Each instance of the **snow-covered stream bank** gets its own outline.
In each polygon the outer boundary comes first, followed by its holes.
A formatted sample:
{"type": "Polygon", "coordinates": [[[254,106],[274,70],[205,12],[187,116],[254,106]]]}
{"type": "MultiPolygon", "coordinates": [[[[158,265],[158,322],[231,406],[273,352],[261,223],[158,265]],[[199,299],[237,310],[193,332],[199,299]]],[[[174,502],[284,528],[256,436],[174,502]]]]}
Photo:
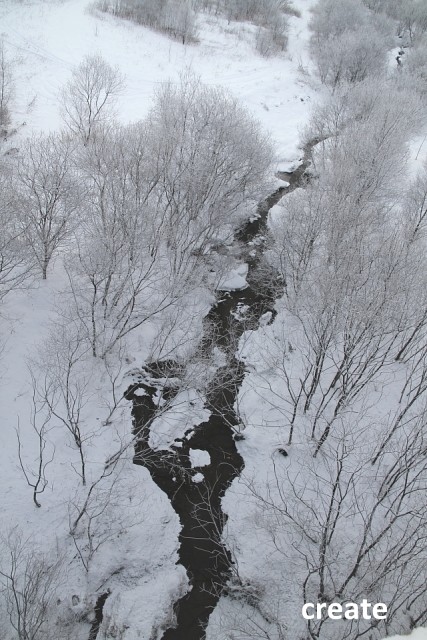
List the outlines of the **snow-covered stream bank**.
{"type": "Polygon", "coordinates": [[[218,293],[218,300],[205,319],[207,345],[201,344],[200,349],[220,348],[226,356],[226,364],[219,368],[208,389],[206,407],[211,412],[209,419],[179,438],[167,451],[154,449],[150,442],[150,429],[159,411],[159,395],[169,401],[178,394],[181,371],[172,362],[147,364],[127,393],[127,399],[133,401],[134,433],[137,438],[134,462],[148,469],[156,485],[166,493],[181,522],[179,559],[189,575],[190,589],[174,606],[176,626],[166,630],[161,640],[203,640],[210,615],[233,575],[233,560],[221,537],[228,516],[222,511],[221,502],[225,492],[244,467],[244,460],[237,451],[235,441],[240,424],[234,407],[245,372],[244,364],[236,358],[235,354],[239,339],[247,328],[256,328],[261,318],[267,313],[273,315],[276,292],[274,278],[260,288],[257,274],[263,250],[268,212],[284,195],[303,184],[313,142],[305,150],[303,162],[293,173],[288,174],[288,185],[280,187],[260,205],[258,217],[245,225],[235,236],[241,250],[241,256],[248,265],[247,279],[248,285],[243,289],[218,293]],[[194,451],[204,452],[209,463],[199,467],[194,466],[194,451]],[[214,337],[208,335],[214,326],[214,337]]]}

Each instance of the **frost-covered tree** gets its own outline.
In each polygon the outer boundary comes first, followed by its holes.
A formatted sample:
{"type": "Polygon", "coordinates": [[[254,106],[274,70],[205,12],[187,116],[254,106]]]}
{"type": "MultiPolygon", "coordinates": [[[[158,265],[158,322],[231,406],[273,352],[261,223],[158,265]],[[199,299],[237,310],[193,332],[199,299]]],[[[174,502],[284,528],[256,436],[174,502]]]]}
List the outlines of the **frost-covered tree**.
{"type": "MultiPolygon", "coordinates": [[[[352,115],[348,105],[349,93],[334,102],[328,118],[321,125],[322,140],[313,155],[313,169],[318,175],[305,189],[290,194],[284,202],[282,216],[276,217],[272,227],[272,259],[283,280],[285,295],[283,303],[292,320],[294,338],[288,338],[302,355],[299,375],[295,375],[293,360],[289,356],[280,360],[279,375],[283,380],[284,398],[289,395],[290,439],[298,411],[311,418],[311,437],[317,441],[316,456],[332,432],[335,421],[394,360],[404,341],[408,340],[417,317],[423,317],[424,310],[415,311],[414,299],[420,295],[412,274],[416,260],[408,243],[409,231],[406,223],[399,218],[400,191],[397,187],[395,177],[406,157],[405,143],[420,121],[422,109],[416,100],[406,104],[396,88],[383,92],[371,82],[361,84],[352,94],[358,97],[352,115]],[[372,94],[365,94],[370,85],[372,94]]],[[[420,209],[423,189],[417,200],[420,209]]],[[[415,214],[422,221],[422,212],[415,214]]],[[[316,114],[315,121],[323,119],[316,114]]]]}
{"type": "Polygon", "coordinates": [[[1,536],[0,573],[0,590],[7,614],[14,636],[18,640],[40,640],[46,637],[49,619],[59,580],[62,563],[54,548],[48,556],[36,548],[31,537],[25,538],[23,534],[17,527],[1,536]]]}
{"type": "Polygon", "coordinates": [[[179,40],[184,44],[193,41],[197,36],[196,16],[194,10],[194,3],[190,0],[169,0],[161,20],[160,25],[161,30],[164,31],[173,37],[179,40]]]}
{"type": "Polygon", "coordinates": [[[387,16],[395,22],[396,26],[396,32],[402,40],[405,45],[413,45],[424,35],[427,30],[427,8],[424,0],[363,0],[365,5],[370,9],[379,15],[387,16]]]}
{"type": "Polygon", "coordinates": [[[413,47],[407,50],[402,67],[402,79],[405,85],[410,90],[415,90],[422,96],[424,100],[427,98],[427,39],[423,39],[413,47]]]}
{"type": "Polygon", "coordinates": [[[71,304],[69,312],[79,320],[90,344],[93,355],[104,355],[122,338],[171,303],[173,288],[167,269],[162,268],[162,258],[159,250],[162,244],[161,221],[155,219],[151,203],[154,188],[159,178],[158,168],[151,162],[146,141],[147,132],[144,124],[127,127],[119,127],[96,137],[82,158],[81,177],[86,186],[87,196],[80,217],[80,227],[76,230],[74,247],[70,249],[65,265],[69,280],[71,304]]]}
{"type": "Polygon", "coordinates": [[[10,167],[2,166],[0,172],[0,225],[1,229],[0,238],[0,301],[14,289],[23,285],[31,275],[31,258],[17,212],[15,194],[11,184],[12,178],[10,167]]]}
{"type": "Polygon", "coordinates": [[[423,0],[406,0],[398,5],[395,14],[398,19],[401,33],[407,33],[411,44],[413,44],[427,32],[427,6],[423,0]]]}
{"type": "Polygon", "coordinates": [[[385,69],[387,52],[391,27],[368,9],[361,0],[354,2],[350,0],[339,1],[335,0],[322,0],[313,8],[313,15],[310,25],[313,33],[310,44],[312,55],[317,66],[322,83],[335,87],[344,82],[358,82],[373,74],[378,75],[385,69]]]}
{"type": "Polygon", "coordinates": [[[179,85],[167,84],[160,89],[156,103],[148,119],[149,137],[149,152],[161,169],[159,182],[156,187],[156,217],[168,250],[169,259],[175,274],[191,267],[192,259],[206,252],[215,244],[227,241],[264,194],[273,155],[270,142],[255,121],[238,102],[223,90],[202,85],[196,78],[184,77],[179,85]]]}
{"type": "MultiPolygon", "coordinates": [[[[415,626],[425,624],[427,611],[424,585],[427,573],[427,557],[425,547],[427,524],[423,494],[426,488],[425,438],[422,413],[410,420],[395,439],[389,454],[372,466],[371,458],[375,443],[370,435],[373,425],[355,430],[350,416],[344,417],[333,441],[328,442],[320,461],[305,457],[303,464],[284,466],[276,461],[268,484],[263,485],[255,479],[244,478],[250,497],[256,501],[257,525],[264,532],[267,547],[271,550],[270,561],[274,565],[268,573],[283,580],[292,573],[292,597],[299,601],[299,611],[306,602],[332,603],[359,602],[364,598],[371,602],[387,602],[387,620],[352,620],[332,621],[325,616],[318,620],[306,620],[307,637],[325,640],[348,638],[352,640],[368,635],[376,639],[399,632],[408,632],[415,626]]],[[[265,584],[269,603],[273,612],[283,583],[265,584]]],[[[287,621],[278,608],[283,630],[287,621]]]]}
{"type": "Polygon", "coordinates": [[[12,70],[12,63],[7,54],[4,43],[0,39],[0,127],[6,128],[10,122],[10,106],[14,90],[14,86],[12,70]]]}
{"type": "Polygon", "coordinates": [[[197,36],[197,29],[195,8],[195,4],[194,0],[120,0],[112,2],[109,0],[101,0],[96,4],[100,10],[109,12],[124,18],[126,18],[160,31],[164,32],[171,37],[179,40],[184,44],[193,41],[197,36]]]}
{"type": "Polygon", "coordinates": [[[99,55],[85,56],[81,63],[73,70],[71,78],[62,91],[62,112],[64,120],[70,131],[79,136],[86,146],[93,137],[98,126],[104,125],[109,121],[114,113],[114,104],[123,87],[124,81],[118,69],[111,66],[99,55]]]}
{"type": "Polygon", "coordinates": [[[71,251],[66,264],[71,290],[72,306],[83,325],[94,355],[103,355],[131,331],[152,320],[178,302],[192,288],[208,281],[213,265],[207,257],[213,246],[228,241],[264,192],[272,156],[271,146],[255,122],[236,101],[220,90],[205,87],[192,78],[176,86],[168,84],[161,88],[147,121],[128,127],[119,127],[96,137],[82,158],[81,171],[87,192],[80,228],[76,234],[77,251],[71,251]]]}
{"type": "Polygon", "coordinates": [[[74,215],[79,203],[79,188],[73,172],[73,153],[75,145],[72,139],[67,135],[60,134],[34,135],[23,145],[21,154],[13,173],[14,196],[16,209],[19,213],[23,235],[34,258],[42,273],[42,278],[46,279],[49,265],[53,256],[66,242],[74,223],[74,215]]]}

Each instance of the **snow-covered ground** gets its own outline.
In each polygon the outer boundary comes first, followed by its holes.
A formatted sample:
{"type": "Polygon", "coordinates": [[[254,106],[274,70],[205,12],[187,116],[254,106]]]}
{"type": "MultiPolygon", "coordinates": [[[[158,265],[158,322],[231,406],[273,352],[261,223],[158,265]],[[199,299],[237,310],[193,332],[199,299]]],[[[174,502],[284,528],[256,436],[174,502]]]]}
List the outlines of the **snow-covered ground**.
{"type": "MultiPolygon", "coordinates": [[[[0,317],[0,340],[5,343],[0,359],[0,396],[1,418],[0,479],[2,490],[2,533],[18,526],[30,539],[30,545],[44,553],[58,546],[65,548],[66,566],[58,593],[58,615],[62,629],[72,620],[79,619],[77,640],[87,638],[90,620],[83,617],[106,587],[112,591],[104,606],[103,638],[158,639],[161,630],[171,619],[173,603],[186,591],[188,583],[184,568],[176,564],[180,523],[165,495],[153,483],[147,470],[133,464],[131,404],[122,401],[109,421],[113,377],[117,379],[116,396],[120,396],[131,382],[131,373],[146,359],[149,331],[133,336],[111,376],[99,362],[86,372],[87,384],[83,420],[87,458],[88,486],[105,476],[98,489],[106,496],[114,484],[114,499],[108,504],[96,539],[101,542],[93,562],[81,528],[73,540],[69,533],[88,493],[79,480],[79,458],[68,432],[56,422],[50,435],[52,462],[46,469],[48,484],[37,509],[18,463],[16,429],[18,425],[23,445],[22,456],[25,467],[34,468],[37,443],[31,424],[31,390],[28,363],[37,358],[39,346],[50,330],[66,282],[59,258],[48,281],[10,295],[0,317]],[[109,474],[106,461],[122,448],[126,452],[109,474]]],[[[55,130],[61,127],[61,89],[70,77],[71,71],[87,54],[98,53],[124,74],[126,86],[117,103],[117,118],[125,124],[147,116],[157,87],[166,80],[178,83],[180,74],[192,71],[205,83],[228,88],[261,123],[274,142],[277,161],[274,170],[292,170],[301,159],[300,139],[315,100],[321,100],[324,92],[309,74],[312,67],[307,50],[310,10],[316,0],[293,0],[302,16],[290,18],[288,52],[265,59],[253,50],[254,26],[199,15],[199,43],[183,45],[148,29],[88,8],[88,0],[36,1],[16,2],[5,0],[0,4],[0,35],[15,62],[16,94],[12,108],[13,124],[17,131],[3,149],[18,148],[23,138],[33,132],[55,130]]],[[[278,450],[283,446],[282,415],[269,406],[267,387],[260,396],[252,392],[268,379],[268,363],[260,361],[274,329],[263,325],[258,332],[246,332],[240,350],[251,372],[240,391],[240,412],[247,420],[246,440],[238,444],[246,465],[246,483],[256,474],[258,484],[272,479],[273,467],[289,463],[278,450]]],[[[256,583],[267,570],[274,572],[274,559],[267,567],[265,557],[265,534],[254,522],[247,485],[235,482],[223,501],[230,516],[226,540],[236,551],[242,575],[256,583]]],[[[175,439],[210,417],[199,395],[192,390],[177,395],[170,409],[154,421],[149,440],[153,449],[168,450],[175,439]]],[[[300,631],[300,611],[291,595],[284,590],[270,599],[279,610],[287,612],[289,639],[300,631]]],[[[208,632],[208,640],[222,640],[221,617],[241,623],[231,599],[224,599],[212,617],[208,632]]],[[[218,288],[223,291],[246,288],[247,265],[241,264],[223,278],[218,288]]],[[[203,467],[211,464],[208,452],[194,448],[189,453],[196,483],[203,480],[203,467]]],[[[205,298],[187,312],[197,316],[190,332],[200,335],[201,321],[211,301],[205,298]]],[[[412,144],[413,167],[418,166],[427,152],[423,135],[412,144]]],[[[290,463],[303,466],[309,461],[297,442],[290,463]]],[[[253,620],[253,629],[257,629],[258,617],[238,601],[238,607],[253,620]]],[[[408,636],[411,640],[426,640],[427,630],[418,629],[408,636]]],[[[273,575],[275,586],[285,576],[273,575]]],[[[280,205],[272,213],[280,217],[280,205]]]]}
{"type": "Polygon", "coordinates": [[[299,157],[300,128],[305,124],[312,104],[313,91],[297,68],[310,68],[310,61],[306,51],[308,11],[314,0],[299,0],[298,7],[303,15],[299,18],[291,18],[288,53],[270,58],[263,58],[253,50],[254,27],[200,15],[200,43],[184,46],[138,25],[104,14],[88,12],[88,0],[68,0],[63,2],[3,2],[0,6],[0,33],[6,45],[17,61],[17,99],[14,122],[25,131],[57,129],[61,124],[59,92],[69,78],[72,68],[88,54],[101,54],[111,65],[117,65],[126,78],[126,89],[119,101],[117,117],[125,123],[143,118],[148,112],[157,86],[167,80],[177,82],[181,73],[191,71],[200,76],[204,83],[223,86],[233,92],[271,134],[276,145],[280,169],[292,166],[299,157]]]}
{"type": "Polygon", "coordinates": [[[426,640],[427,638],[427,629],[425,628],[418,628],[420,629],[415,629],[410,635],[400,636],[393,636],[388,639],[389,640],[426,640]]]}

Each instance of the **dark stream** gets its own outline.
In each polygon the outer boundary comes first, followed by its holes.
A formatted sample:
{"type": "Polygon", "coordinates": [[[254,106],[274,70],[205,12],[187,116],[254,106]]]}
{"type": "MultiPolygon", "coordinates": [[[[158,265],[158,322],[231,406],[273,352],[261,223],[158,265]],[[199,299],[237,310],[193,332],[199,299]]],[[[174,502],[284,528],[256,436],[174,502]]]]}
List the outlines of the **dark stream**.
{"type": "Polygon", "coordinates": [[[227,357],[227,365],[219,369],[208,390],[206,406],[211,412],[209,420],[190,430],[172,446],[173,451],[155,451],[149,445],[150,427],[159,410],[154,397],[160,393],[170,400],[179,389],[173,384],[165,384],[165,379],[176,380],[182,372],[176,362],[162,361],[146,365],[125,395],[133,404],[134,433],[137,437],[134,463],[146,467],[157,486],[166,493],[181,522],[179,561],[186,569],[190,583],[190,591],[174,604],[176,626],[165,630],[161,640],[204,640],[208,620],[231,576],[232,558],[221,537],[227,516],[221,510],[221,500],[231,483],[242,471],[245,463],[237,450],[238,419],[233,407],[245,373],[244,364],[234,357],[238,341],[244,330],[257,328],[261,316],[269,311],[274,318],[274,301],[283,291],[274,273],[270,279],[264,277],[261,287],[258,270],[264,246],[264,236],[268,211],[286,194],[303,183],[313,143],[306,148],[302,164],[292,173],[280,176],[289,182],[289,186],[281,187],[259,205],[257,218],[247,224],[236,233],[236,241],[241,247],[241,257],[249,266],[247,277],[248,287],[240,291],[218,292],[217,301],[205,319],[206,344],[219,346],[227,357]],[[189,449],[205,449],[210,455],[210,464],[200,469],[190,467],[189,449]],[[199,470],[204,476],[203,481],[196,483],[191,479],[199,470]],[[215,326],[213,341],[207,333],[215,326]]]}
{"type": "Polygon", "coordinates": [[[103,618],[103,611],[105,603],[111,592],[108,589],[106,592],[101,594],[98,598],[95,605],[94,610],[94,619],[91,625],[91,627],[88,640],[96,640],[103,618]]]}

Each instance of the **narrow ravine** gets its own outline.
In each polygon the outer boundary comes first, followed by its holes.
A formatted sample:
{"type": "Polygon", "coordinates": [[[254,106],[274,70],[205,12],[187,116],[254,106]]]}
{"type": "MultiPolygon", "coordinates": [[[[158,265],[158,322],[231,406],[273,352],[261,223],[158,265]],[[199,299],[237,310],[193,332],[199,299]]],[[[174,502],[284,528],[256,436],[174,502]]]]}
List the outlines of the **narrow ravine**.
{"type": "Polygon", "coordinates": [[[281,175],[289,184],[278,189],[259,205],[257,218],[247,224],[236,233],[236,241],[241,248],[241,259],[248,264],[247,282],[249,286],[242,290],[229,292],[218,292],[217,301],[204,321],[208,330],[213,324],[216,328],[214,342],[227,356],[227,365],[219,369],[208,390],[206,406],[211,412],[210,419],[190,431],[172,447],[173,451],[156,451],[149,446],[150,427],[158,412],[155,396],[160,392],[169,399],[179,390],[172,385],[164,389],[165,370],[169,379],[180,378],[180,367],[171,361],[152,363],[145,366],[135,383],[128,390],[126,396],[133,404],[134,433],[137,437],[134,462],[148,469],[154,482],[166,493],[181,522],[179,560],[187,572],[192,589],[174,605],[176,627],[165,630],[161,640],[203,640],[209,618],[231,576],[233,559],[221,539],[227,516],[222,512],[221,500],[232,482],[243,470],[244,462],[236,448],[236,432],[239,422],[233,407],[245,374],[244,364],[235,357],[238,341],[244,330],[258,328],[260,317],[270,311],[274,318],[274,300],[282,293],[275,277],[259,286],[259,265],[264,248],[267,217],[269,211],[284,195],[303,184],[313,142],[306,147],[302,164],[293,172],[281,175]],[[193,477],[197,470],[192,469],[189,456],[190,449],[202,449],[210,454],[210,464],[200,470],[205,478],[200,482],[194,482],[193,477]],[[243,323],[239,317],[240,309],[248,309],[243,323]]]}
{"type": "Polygon", "coordinates": [[[107,599],[111,593],[109,589],[100,595],[97,599],[94,609],[94,619],[92,623],[90,631],[88,640],[97,640],[99,630],[103,620],[103,611],[105,603],[107,599]]]}

